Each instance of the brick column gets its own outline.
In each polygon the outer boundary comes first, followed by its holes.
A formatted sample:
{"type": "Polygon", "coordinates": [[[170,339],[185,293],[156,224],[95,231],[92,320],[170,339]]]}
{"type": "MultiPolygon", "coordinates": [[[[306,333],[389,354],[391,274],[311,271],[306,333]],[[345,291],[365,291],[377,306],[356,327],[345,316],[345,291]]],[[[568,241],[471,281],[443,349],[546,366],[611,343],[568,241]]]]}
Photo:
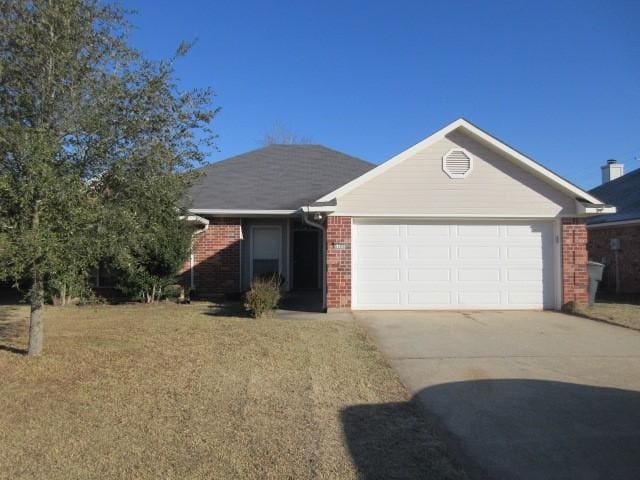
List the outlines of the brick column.
{"type": "Polygon", "coordinates": [[[570,302],[577,304],[583,304],[588,302],[588,273],[587,228],[583,219],[575,218],[571,219],[562,219],[562,305],[564,306],[570,302]]]}
{"type": "MultiPolygon", "coordinates": [[[[210,223],[207,230],[196,235],[194,243],[194,267],[196,291],[198,296],[213,296],[240,292],[241,218],[210,218],[210,223]]],[[[188,280],[189,271],[184,273],[188,280]]]]}
{"type": "Polygon", "coordinates": [[[326,233],[327,263],[327,309],[349,309],[351,306],[351,217],[327,216],[326,233]]]}

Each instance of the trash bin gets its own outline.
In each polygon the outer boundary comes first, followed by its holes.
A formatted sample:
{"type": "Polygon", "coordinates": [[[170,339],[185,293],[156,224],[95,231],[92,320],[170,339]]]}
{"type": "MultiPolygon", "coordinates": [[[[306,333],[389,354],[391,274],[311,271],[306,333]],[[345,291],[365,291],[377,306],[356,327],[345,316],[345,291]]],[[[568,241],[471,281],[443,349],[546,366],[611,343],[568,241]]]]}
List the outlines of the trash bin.
{"type": "Polygon", "coordinates": [[[589,288],[589,305],[593,305],[595,301],[595,298],[599,283],[602,279],[604,267],[605,265],[601,263],[593,261],[589,261],[588,264],[589,288]]]}

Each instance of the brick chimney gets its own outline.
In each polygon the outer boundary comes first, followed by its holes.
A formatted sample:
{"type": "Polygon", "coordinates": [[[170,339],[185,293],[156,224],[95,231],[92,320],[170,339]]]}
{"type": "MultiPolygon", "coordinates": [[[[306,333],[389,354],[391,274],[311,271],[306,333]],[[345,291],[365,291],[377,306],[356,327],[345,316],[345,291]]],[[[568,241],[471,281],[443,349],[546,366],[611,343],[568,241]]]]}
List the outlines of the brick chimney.
{"type": "Polygon", "coordinates": [[[608,182],[616,179],[624,175],[624,164],[619,163],[614,159],[607,160],[607,164],[601,167],[602,173],[602,185],[608,182]]]}

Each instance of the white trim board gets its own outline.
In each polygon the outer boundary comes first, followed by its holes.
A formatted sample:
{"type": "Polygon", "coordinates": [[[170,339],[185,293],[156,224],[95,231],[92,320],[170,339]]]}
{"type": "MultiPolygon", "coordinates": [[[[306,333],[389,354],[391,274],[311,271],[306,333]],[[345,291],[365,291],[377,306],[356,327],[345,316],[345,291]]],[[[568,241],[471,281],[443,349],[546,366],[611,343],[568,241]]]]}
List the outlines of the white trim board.
{"type": "Polygon", "coordinates": [[[419,152],[441,140],[447,135],[455,130],[460,129],[487,143],[505,155],[515,163],[536,175],[552,186],[564,192],[578,197],[594,204],[603,204],[598,199],[526,156],[462,118],[461,117],[430,136],[355,179],[318,199],[317,202],[328,202],[340,197],[369,181],[419,152]]]}
{"type": "MultiPolygon", "coordinates": [[[[493,214],[449,214],[445,213],[441,214],[418,214],[396,213],[387,213],[383,214],[377,213],[355,212],[341,212],[334,216],[340,216],[356,218],[404,219],[445,220],[449,219],[456,220],[472,219],[481,220],[524,220],[528,219],[545,220],[551,221],[557,218],[563,218],[563,216],[547,215],[538,215],[524,214],[526,215],[510,214],[499,215],[493,214]]],[[[576,215],[570,215],[566,218],[574,218],[576,215]]]]}
{"type": "Polygon", "coordinates": [[[586,204],[582,202],[576,200],[576,211],[579,216],[588,216],[608,214],[616,213],[617,210],[615,206],[603,204],[598,205],[586,204]]]}
{"type": "Polygon", "coordinates": [[[297,212],[299,210],[252,210],[230,209],[191,209],[188,211],[194,214],[224,216],[259,216],[266,215],[264,216],[277,215],[291,215],[297,212]]]}

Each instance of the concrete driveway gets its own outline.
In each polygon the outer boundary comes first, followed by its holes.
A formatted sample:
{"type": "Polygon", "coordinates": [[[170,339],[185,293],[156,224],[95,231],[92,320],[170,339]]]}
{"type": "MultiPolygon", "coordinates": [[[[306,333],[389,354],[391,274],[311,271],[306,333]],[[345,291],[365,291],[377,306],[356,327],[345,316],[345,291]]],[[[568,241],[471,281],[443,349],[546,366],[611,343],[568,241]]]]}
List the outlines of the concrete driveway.
{"type": "Polygon", "coordinates": [[[640,478],[640,332],[553,312],[355,312],[355,316],[369,331],[414,397],[459,452],[473,478],[511,479],[625,479],[640,478]]]}

